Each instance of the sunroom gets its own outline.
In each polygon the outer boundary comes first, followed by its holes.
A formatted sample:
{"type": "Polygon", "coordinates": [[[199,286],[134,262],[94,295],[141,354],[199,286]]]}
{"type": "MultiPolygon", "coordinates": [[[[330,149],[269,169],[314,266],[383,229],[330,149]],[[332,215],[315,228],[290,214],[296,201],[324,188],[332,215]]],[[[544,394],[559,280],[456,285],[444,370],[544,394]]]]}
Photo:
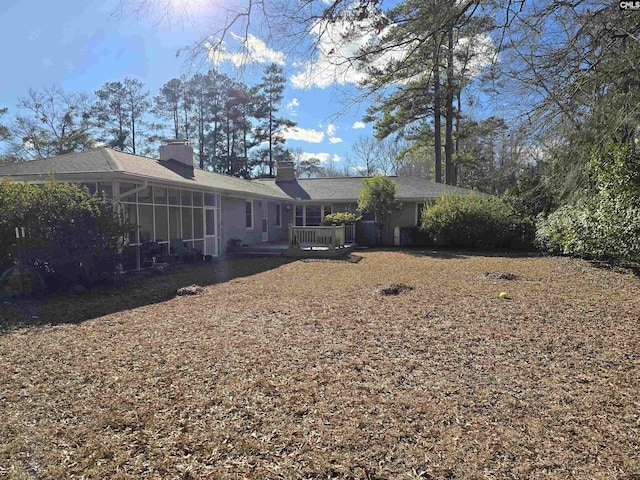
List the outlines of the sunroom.
{"type": "Polygon", "coordinates": [[[129,259],[125,269],[144,267],[145,261],[172,262],[177,256],[172,244],[181,239],[186,248],[205,256],[218,257],[221,253],[220,222],[221,194],[210,191],[169,187],[165,185],[116,180],[111,182],[81,182],[92,193],[98,191],[118,202],[127,218],[136,228],[130,232],[128,249],[129,259]],[[153,244],[153,252],[145,253],[153,244]]]}

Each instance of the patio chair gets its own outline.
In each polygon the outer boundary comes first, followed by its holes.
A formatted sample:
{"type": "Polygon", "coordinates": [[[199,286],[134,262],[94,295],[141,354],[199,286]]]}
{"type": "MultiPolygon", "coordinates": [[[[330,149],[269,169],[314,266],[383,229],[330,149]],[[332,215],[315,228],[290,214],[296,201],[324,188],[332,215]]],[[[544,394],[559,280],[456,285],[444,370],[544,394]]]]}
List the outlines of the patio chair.
{"type": "Polygon", "coordinates": [[[188,244],[182,239],[171,239],[170,244],[171,249],[171,253],[177,254],[183,262],[194,262],[202,259],[202,252],[195,249],[188,244]]]}
{"type": "Polygon", "coordinates": [[[142,267],[148,267],[153,266],[157,262],[157,258],[161,255],[162,247],[157,242],[151,241],[143,243],[141,251],[142,257],[142,267]]]}

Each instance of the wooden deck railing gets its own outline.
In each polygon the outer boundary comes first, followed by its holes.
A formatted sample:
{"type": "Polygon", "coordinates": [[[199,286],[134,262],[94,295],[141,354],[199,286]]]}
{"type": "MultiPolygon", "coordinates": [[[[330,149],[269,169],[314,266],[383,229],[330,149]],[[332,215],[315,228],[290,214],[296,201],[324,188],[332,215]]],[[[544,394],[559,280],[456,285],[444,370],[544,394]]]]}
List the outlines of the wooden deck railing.
{"type": "Polygon", "coordinates": [[[356,243],[355,240],[356,237],[355,232],[355,224],[347,224],[349,225],[345,225],[345,243],[349,244],[353,244],[356,243]]]}
{"type": "Polygon", "coordinates": [[[339,248],[344,247],[346,243],[353,243],[355,239],[355,225],[327,226],[297,226],[289,225],[289,243],[290,247],[298,248],[313,247],[339,248]]]}

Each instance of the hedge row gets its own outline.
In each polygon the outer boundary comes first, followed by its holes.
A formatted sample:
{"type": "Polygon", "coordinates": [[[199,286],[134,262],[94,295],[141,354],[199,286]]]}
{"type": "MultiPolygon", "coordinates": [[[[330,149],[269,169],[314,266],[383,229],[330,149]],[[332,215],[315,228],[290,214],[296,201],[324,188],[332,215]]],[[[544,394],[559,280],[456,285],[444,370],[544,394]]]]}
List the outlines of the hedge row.
{"type": "Polygon", "coordinates": [[[50,292],[77,283],[89,286],[108,279],[114,274],[118,260],[118,255],[130,226],[112,203],[96,195],[90,195],[87,190],[72,184],[59,183],[52,179],[40,185],[15,182],[5,179],[0,184],[0,272],[19,262],[33,266],[41,273],[50,292]],[[22,236],[24,230],[25,238],[17,238],[22,236]]]}
{"type": "Polygon", "coordinates": [[[534,236],[534,227],[533,223],[521,217],[508,202],[498,197],[475,193],[462,196],[445,195],[423,211],[421,219],[421,230],[434,246],[465,248],[506,249],[531,249],[534,236]]]}

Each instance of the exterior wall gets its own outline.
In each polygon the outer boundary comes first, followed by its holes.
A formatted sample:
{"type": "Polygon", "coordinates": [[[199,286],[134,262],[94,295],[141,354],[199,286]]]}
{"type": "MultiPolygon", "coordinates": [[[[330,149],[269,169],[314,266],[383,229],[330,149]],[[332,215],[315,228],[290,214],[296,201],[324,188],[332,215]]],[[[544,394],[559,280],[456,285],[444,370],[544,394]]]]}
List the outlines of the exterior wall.
{"type": "Polygon", "coordinates": [[[389,226],[385,230],[383,234],[383,244],[388,245],[394,245],[394,227],[416,227],[416,213],[417,203],[424,203],[424,201],[420,202],[403,202],[401,210],[399,212],[395,213],[390,222],[389,226]]]}
{"type": "Polygon", "coordinates": [[[291,215],[292,207],[287,212],[286,206],[291,204],[269,201],[269,241],[286,241],[288,238],[288,226],[291,221],[291,215]],[[280,205],[281,211],[281,222],[279,227],[277,224],[277,206],[280,205]]]}
{"type": "MultiPolygon", "coordinates": [[[[226,253],[228,242],[232,239],[238,239],[247,244],[262,243],[262,202],[267,200],[257,200],[223,196],[222,199],[222,245],[223,253],[226,253]],[[246,229],[246,201],[252,201],[253,205],[253,229],[246,229]]],[[[273,213],[275,223],[275,209],[273,213]]]]}
{"type": "Polygon", "coordinates": [[[416,202],[405,202],[402,207],[399,213],[395,215],[392,221],[393,226],[405,227],[416,226],[416,202]]]}
{"type": "Polygon", "coordinates": [[[288,227],[289,225],[294,223],[294,218],[295,208],[293,203],[284,203],[282,213],[283,216],[284,240],[288,241],[288,234],[289,236],[288,227]]]}
{"type": "Polygon", "coordinates": [[[334,203],[333,206],[333,212],[336,213],[340,213],[347,212],[356,213],[357,207],[357,203],[334,203]]]}

